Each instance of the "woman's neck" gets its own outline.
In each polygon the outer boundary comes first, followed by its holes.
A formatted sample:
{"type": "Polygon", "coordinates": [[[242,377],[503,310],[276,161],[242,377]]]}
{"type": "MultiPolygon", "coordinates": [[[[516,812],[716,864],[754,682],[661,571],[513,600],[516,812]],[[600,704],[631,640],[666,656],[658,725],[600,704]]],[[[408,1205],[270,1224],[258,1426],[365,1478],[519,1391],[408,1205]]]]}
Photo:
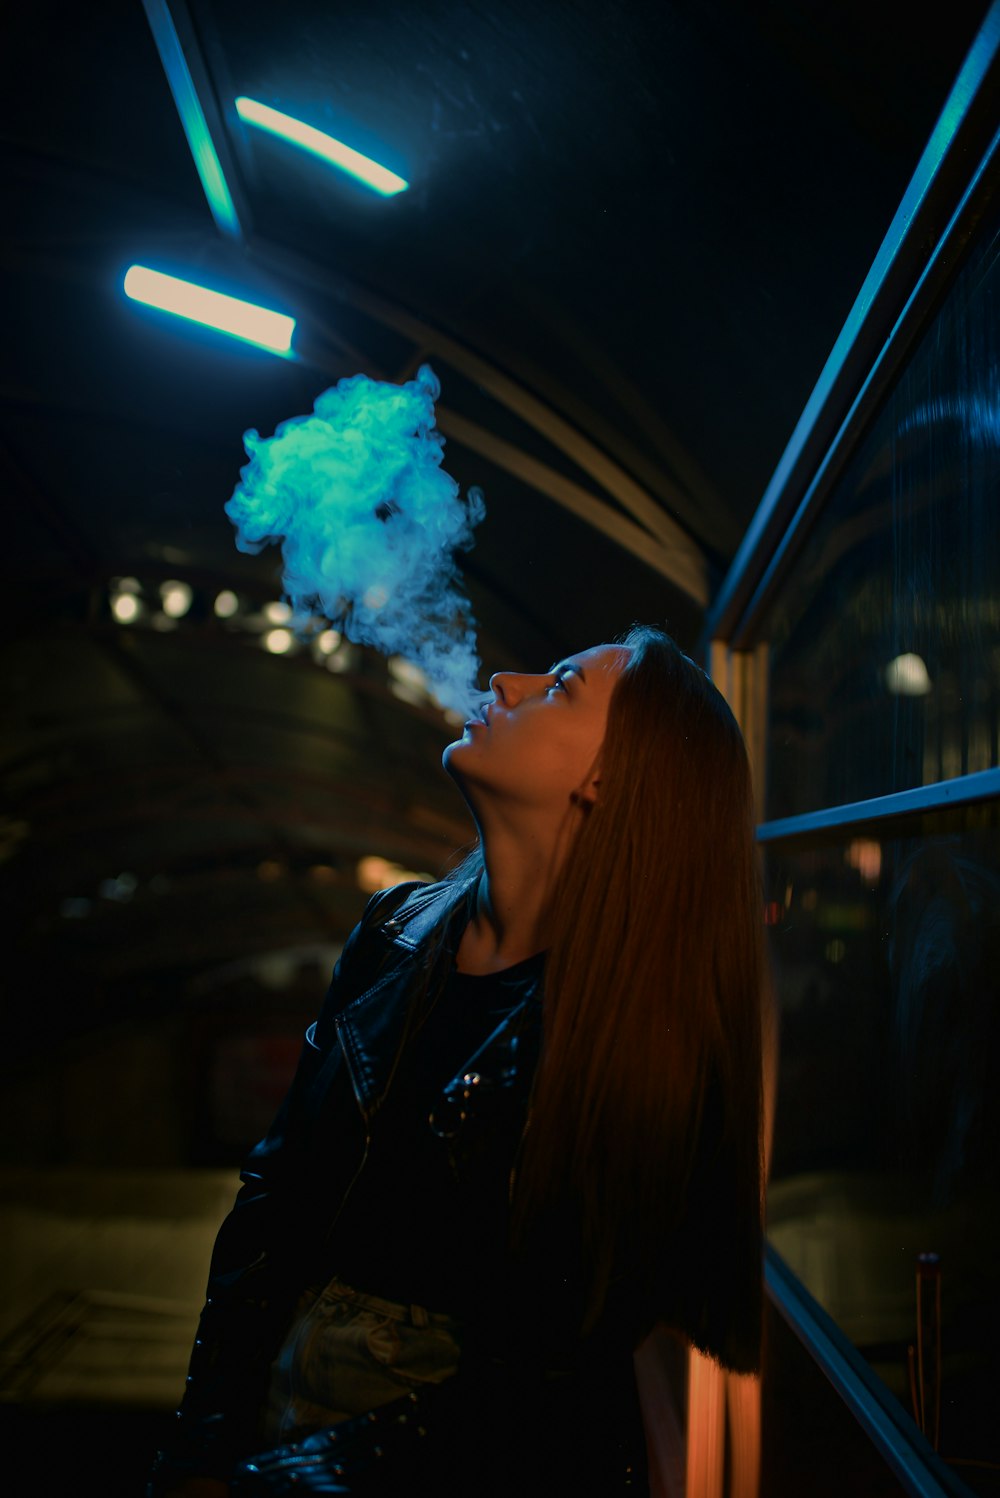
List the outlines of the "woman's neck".
{"type": "Polygon", "coordinates": [[[572,841],[571,830],[565,825],[548,835],[531,836],[508,825],[494,828],[479,826],[485,868],[478,885],[474,909],[459,946],[456,963],[461,972],[486,973],[502,970],[545,950],[549,944],[550,907],[555,884],[572,841]]]}

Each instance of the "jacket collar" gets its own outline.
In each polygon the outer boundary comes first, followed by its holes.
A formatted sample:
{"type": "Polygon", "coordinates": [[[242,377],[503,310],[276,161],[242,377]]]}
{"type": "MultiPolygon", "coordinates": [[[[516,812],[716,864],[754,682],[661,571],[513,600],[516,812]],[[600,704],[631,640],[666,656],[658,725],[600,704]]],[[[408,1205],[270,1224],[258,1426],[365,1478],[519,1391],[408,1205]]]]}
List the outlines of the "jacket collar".
{"type": "Polygon", "coordinates": [[[418,886],[381,921],[375,921],[366,969],[359,976],[363,984],[358,994],[338,1013],[335,1022],[355,1095],[363,1114],[368,1120],[381,1104],[405,1038],[409,1014],[417,993],[416,976],[433,956],[437,972],[427,980],[438,985],[446,980],[466,919],[464,913],[469,901],[469,890],[444,881],[431,886],[418,886]]]}
{"type": "MultiPolygon", "coordinates": [[[[428,886],[418,886],[376,926],[375,940],[382,945],[383,959],[375,957],[370,966],[370,980],[358,995],[337,1015],[336,1024],[356,1098],[366,1119],[370,1119],[383,1100],[405,1038],[408,1018],[415,996],[414,976],[433,955],[436,970],[430,981],[434,987],[447,981],[461,936],[471,912],[476,886],[467,888],[444,882],[428,886]]],[[[490,1039],[491,1060],[494,1043],[501,1042],[515,1017],[511,1014],[490,1039]]],[[[538,981],[525,986],[524,999],[538,1006],[538,981]]]]}
{"type": "MultiPolygon", "coordinates": [[[[463,906],[465,918],[460,926],[462,930],[471,915],[476,886],[466,887],[445,882],[415,888],[380,927],[395,947],[415,952],[443,921],[456,917],[463,906]]],[[[454,946],[449,942],[450,951],[454,952],[454,946]]]]}

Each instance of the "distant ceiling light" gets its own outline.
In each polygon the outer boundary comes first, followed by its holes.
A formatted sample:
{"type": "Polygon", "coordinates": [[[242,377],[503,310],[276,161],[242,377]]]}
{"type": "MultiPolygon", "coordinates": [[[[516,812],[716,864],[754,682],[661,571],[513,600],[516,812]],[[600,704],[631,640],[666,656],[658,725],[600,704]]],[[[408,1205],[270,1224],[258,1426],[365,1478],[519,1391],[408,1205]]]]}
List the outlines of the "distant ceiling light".
{"type": "Polygon", "coordinates": [[[133,593],[122,593],[112,599],[111,604],[111,610],[114,617],[119,623],[130,623],[136,619],[140,611],[140,602],[133,593]]]}
{"type": "Polygon", "coordinates": [[[133,265],[128,270],[123,283],[125,294],[132,299],[229,334],[242,340],[284,356],[290,355],[295,322],[293,318],[242,300],[139,265],[133,265]]]}
{"type": "Polygon", "coordinates": [[[264,882],[274,882],[281,879],[286,871],[285,866],[277,860],[264,860],[257,865],[257,876],[264,882]]]}
{"type": "Polygon", "coordinates": [[[317,636],[314,643],[319,652],[325,656],[331,655],[341,643],[341,633],[333,629],[327,629],[317,636]]]}
{"type": "Polygon", "coordinates": [[[235,102],[237,112],[244,121],[310,152],[353,177],[383,196],[391,196],[406,190],[409,185],[406,180],[322,131],[268,106],[246,97],[238,97],[235,102]]]}
{"type": "Polygon", "coordinates": [[[232,618],[239,610],[239,601],[237,595],[232,590],[223,590],[217,596],[214,603],[214,612],[218,618],[232,618]]]}
{"type": "Polygon", "coordinates": [[[171,580],[163,583],[160,588],[161,605],[164,613],[170,617],[176,619],[183,617],[190,609],[193,597],[192,590],[188,584],[182,581],[171,580]]]}
{"type": "Polygon", "coordinates": [[[334,885],[337,881],[337,874],[332,866],[324,864],[316,864],[309,867],[308,873],[311,880],[318,884],[325,885],[334,885]]]}
{"type": "Polygon", "coordinates": [[[904,653],[894,659],[885,669],[885,681],[890,692],[897,695],[916,696],[926,695],[933,689],[926,666],[921,656],[911,653],[904,653]]]}
{"type": "Polygon", "coordinates": [[[276,654],[284,654],[290,651],[294,643],[294,636],[290,630],[278,627],[267,632],[264,637],[265,648],[270,652],[276,654]]]}
{"type": "Polygon", "coordinates": [[[118,593],[126,593],[139,594],[141,591],[141,584],[137,578],[130,576],[123,576],[112,580],[112,589],[118,593]]]}
{"type": "Polygon", "coordinates": [[[271,624],[280,625],[287,623],[291,616],[292,611],[287,603],[280,601],[274,601],[266,604],[263,609],[264,616],[271,624]]]}

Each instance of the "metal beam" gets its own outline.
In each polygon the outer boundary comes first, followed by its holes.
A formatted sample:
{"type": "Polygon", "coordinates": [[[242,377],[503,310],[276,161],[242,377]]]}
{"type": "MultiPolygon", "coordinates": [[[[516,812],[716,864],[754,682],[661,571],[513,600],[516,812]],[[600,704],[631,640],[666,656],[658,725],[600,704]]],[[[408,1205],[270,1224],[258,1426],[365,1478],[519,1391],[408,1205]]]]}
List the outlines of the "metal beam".
{"type": "MultiPolygon", "coordinates": [[[[677,574],[688,579],[687,593],[703,605],[703,576],[707,587],[708,560],[696,541],[665,511],[660,503],[613,457],[513,375],[507,373],[459,339],[435,327],[386,298],[332,270],[316,266],[305,257],[269,242],[255,239],[248,246],[250,255],[268,270],[340,298],[372,320],[408,339],[417,351],[412,362],[438,357],[479,387],[568,458],[626,512],[658,547],[678,554],[677,574]]],[[[308,349],[308,329],[304,328],[304,343],[300,351],[301,361],[322,370],[322,352],[308,349]]]]}
{"type": "Polygon", "coordinates": [[[757,829],[757,841],[763,843],[775,843],[814,837],[820,834],[842,832],[898,819],[947,810],[1000,799],[1000,769],[988,769],[941,782],[870,799],[827,808],[819,811],[762,823],[757,829]]]}
{"type": "Polygon", "coordinates": [[[922,1433],[826,1311],[817,1303],[770,1243],[765,1244],[764,1283],[769,1298],[908,1492],[916,1498],[946,1498],[957,1491],[956,1481],[922,1433]]]}
{"type": "Polygon", "coordinates": [[[229,240],[242,241],[249,218],[238,184],[234,161],[229,149],[221,112],[212,89],[193,23],[183,0],[143,0],[143,5],[210,210],[218,228],[229,240]]]}
{"type": "Polygon", "coordinates": [[[692,555],[691,551],[668,547],[652,537],[646,529],[632,521],[590,492],[518,447],[449,409],[438,407],[436,424],[445,435],[493,463],[566,509],[640,559],[701,605],[707,605],[709,594],[707,570],[704,558],[692,555]]]}

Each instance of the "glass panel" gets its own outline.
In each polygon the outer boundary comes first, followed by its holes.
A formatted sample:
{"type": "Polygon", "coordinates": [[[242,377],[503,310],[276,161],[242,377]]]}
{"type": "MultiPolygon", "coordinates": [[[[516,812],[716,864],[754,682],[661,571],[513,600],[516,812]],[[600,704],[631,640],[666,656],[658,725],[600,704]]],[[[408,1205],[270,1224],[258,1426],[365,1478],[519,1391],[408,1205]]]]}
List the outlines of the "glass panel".
{"type": "Polygon", "coordinates": [[[974,1492],[994,1492],[1000,1455],[1000,1279],[997,1247],[1000,1237],[1000,806],[993,803],[959,812],[937,813],[881,836],[872,831],[811,847],[770,847],[766,855],[767,904],[779,1005],[781,1059],[769,1204],[769,1236],[779,1252],[910,1412],[932,1440],[939,1419],[941,1454],[974,1492]],[[934,1298],[941,1283],[941,1363],[937,1363],[934,1298]],[[917,1277],[922,1267],[923,1334],[918,1334],[917,1277]]]}
{"type": "Polygon", "coordinates": [[[995,220],[968,259],[862,445],[843,474],[758,634],[771,648],[766,818],[770,820],[947,779],[997,765],[1000,692],[1000,258],[995,220]]]}
{"type": "Polygon", "coordinates": [[[777,1495],[801,1495],[805,1498],[844,1498],[848,1495],[862,1495],[866,1498],[903,1498],[907,1492],[822,1372],[770,1303],[765,1306],[765,1334],[766,1358],[762,1382],[762,1448],[760,1498],[773,1498],[777,1495]]]}

